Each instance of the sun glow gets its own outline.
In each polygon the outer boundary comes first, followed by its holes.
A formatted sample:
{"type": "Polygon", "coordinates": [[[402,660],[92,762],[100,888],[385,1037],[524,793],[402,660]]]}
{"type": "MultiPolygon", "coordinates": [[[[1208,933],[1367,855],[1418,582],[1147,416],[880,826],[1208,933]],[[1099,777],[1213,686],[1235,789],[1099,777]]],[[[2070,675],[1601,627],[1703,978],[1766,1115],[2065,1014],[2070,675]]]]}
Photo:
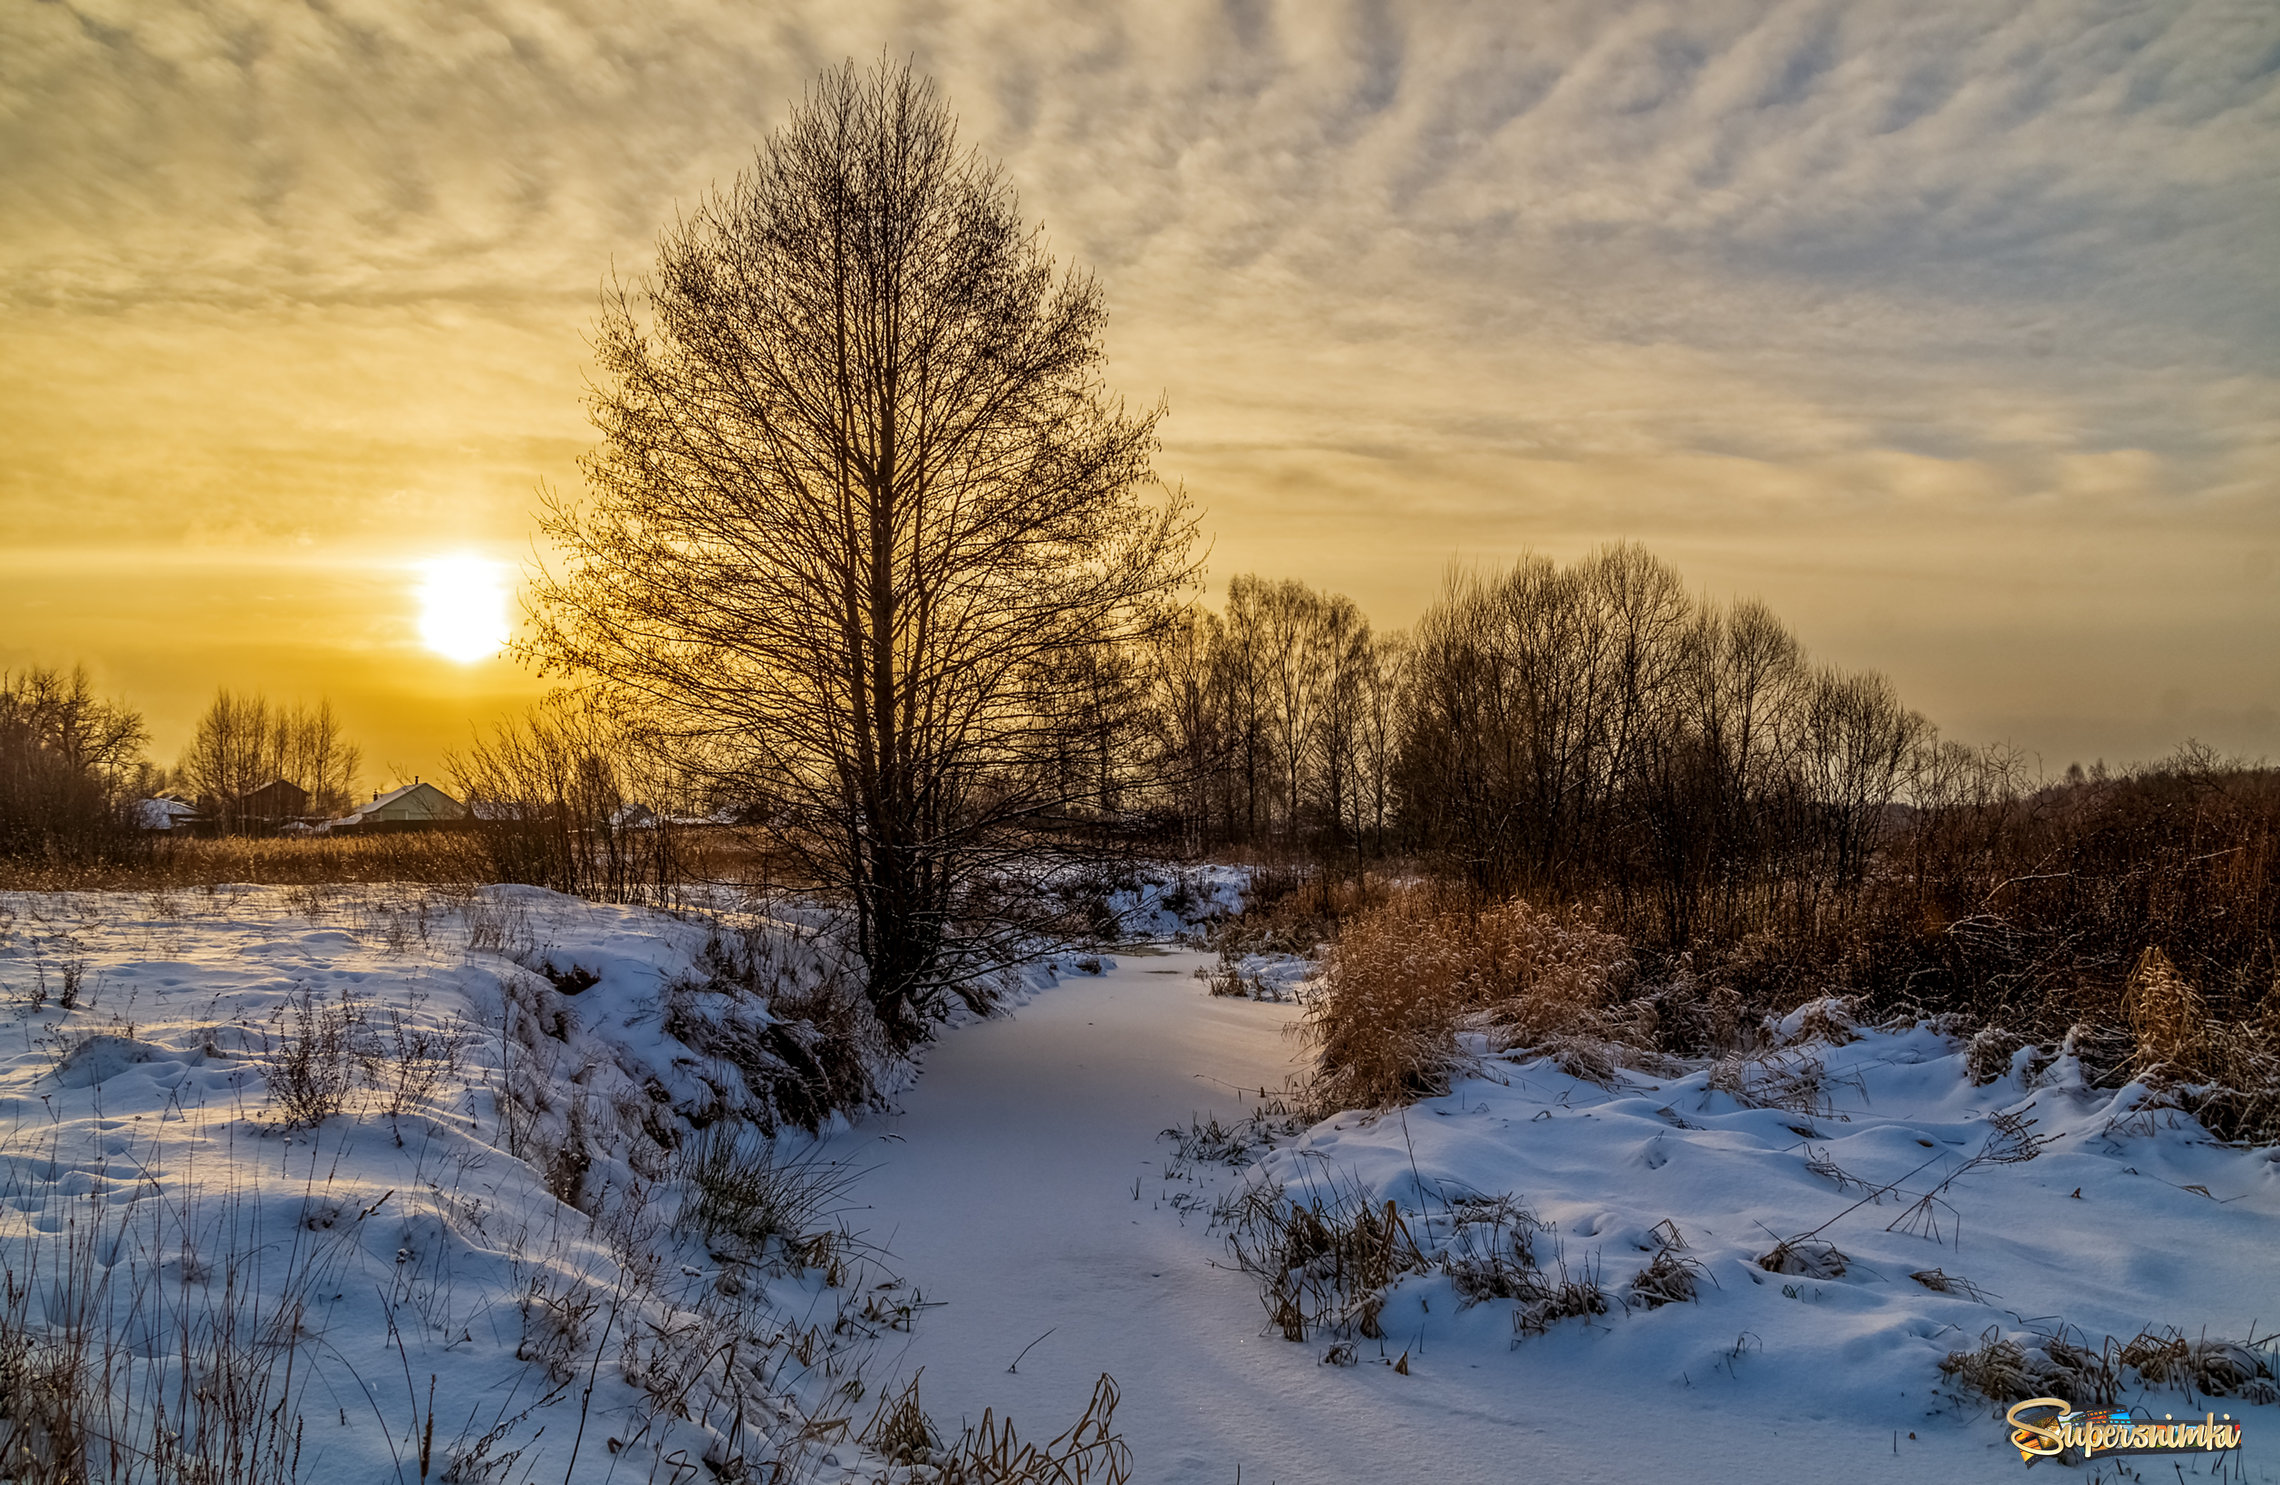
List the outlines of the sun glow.
{"type": "Polygon", "coordinates": [[[449,556],[419,564],[423,578],[419,591],[421,610],[419,629],[422,642],[433,652],[463,664],[492,657],[508,642],[507,589],[501,564],[473,556],[449,556]]]}

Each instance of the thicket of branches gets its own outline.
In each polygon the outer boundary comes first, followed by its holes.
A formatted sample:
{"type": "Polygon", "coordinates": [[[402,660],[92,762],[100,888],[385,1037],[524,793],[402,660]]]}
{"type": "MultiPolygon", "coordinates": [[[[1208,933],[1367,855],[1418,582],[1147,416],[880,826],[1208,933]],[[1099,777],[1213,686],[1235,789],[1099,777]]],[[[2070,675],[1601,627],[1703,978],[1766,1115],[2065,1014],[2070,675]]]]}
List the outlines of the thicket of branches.
{"type": "Polygon", "coordinates": [[[34,668],[16,673],[0,673],[0,855],[74,865],[114,858],[134,841],[133,822],[124,816],[141,780],[140,750],[147,736],[139,713],[96,695],[84,669],[34,668]]]}
{"type": "Polygon", "coordinates": [[[448,762],[462,796],[472,811],[471,844],[480,857],[480,875],[487,881],[529,883],[599,900],[671,902],[688,875],[688,854],[676,814],[692,805],[670,762],[595,691],[564,691],[550,696],[522,715],[503,720],[448,762]]]}

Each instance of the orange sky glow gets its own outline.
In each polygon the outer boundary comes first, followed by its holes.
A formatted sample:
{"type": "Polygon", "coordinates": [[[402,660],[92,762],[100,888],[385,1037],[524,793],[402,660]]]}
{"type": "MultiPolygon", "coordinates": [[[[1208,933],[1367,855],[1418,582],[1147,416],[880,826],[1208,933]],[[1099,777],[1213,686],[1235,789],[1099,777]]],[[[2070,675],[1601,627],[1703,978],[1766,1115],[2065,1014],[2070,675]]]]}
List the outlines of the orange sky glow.
{"type": "Polygon", "coordinates": [[[359,0],[326,9],[101,2],[0,10],[0,667],[81,662],[151,719],[155,757],[170,763],[216,685],[335,702],[367,755],[367,785],[441,772],[448,749],[549,684],[506,661],[439,654],[430,563],[530,561],[539,487],[577,490],[587,331],[602,277],[644,267],[660,224],[739,168],[821,65],[893,51],[937,76],[971,143],[1001,160],[1056,252],[1095,269],[1110,302],[1110,379],[1133,402],[1169,401],[1159,472],[1197,497],[1213,540],[1207,601],[1238,571],[1293,575],[1353,596],[1381,626],[1411,623],[1451,565],[1639,538],[1708,594],[1766,597],[1823,660],[1884,670],[1950,737],[2020,744],[2046,764],[2152,758],[2193,735],[2229,753],[2280,756],[2280,60],[2280,8],[2191,3],[2110,14],[2067,5],[1552,4],[1519,25],[1506,7],[1423,4],[888,5],[359,0]]]}

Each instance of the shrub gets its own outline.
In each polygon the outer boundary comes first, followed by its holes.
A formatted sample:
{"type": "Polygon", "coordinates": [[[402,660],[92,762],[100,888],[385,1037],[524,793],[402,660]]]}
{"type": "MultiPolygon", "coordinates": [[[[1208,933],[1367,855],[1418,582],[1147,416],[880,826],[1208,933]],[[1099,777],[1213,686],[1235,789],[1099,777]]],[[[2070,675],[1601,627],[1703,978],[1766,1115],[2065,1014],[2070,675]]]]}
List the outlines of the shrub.
{"type": "Polygon", "coordinates": [[[263,1069],[273,1105],[287,1127],[314,1127],[340,1111],[350,1088],[355,1054],[351,1036],[363,1017],[359,1006],[345,998],[335,1004],[319,1005],[312,993],[304,990],[295,1008],[292,1028],[283,1034],[280,1049],[263,1069]]]}
{"type": "Polygon", "coordinates": [[[1324,990],[1308,1008],[1307,1027],[1317,1049],[1317,1101],[1326,1107],[1381,1107],[1444,1091],[1462,1061],[1455,1034],[1468,1023],[1478,1025],[1503,1046],[1536,1046],[1554,1039],[1598,1035],[1607,1031],[1607,1012],[1635,970],[1623,938],[1600,929],[1580,906],[1549,912],[1518,898],[1476,909],[1460,895],[1438,887],[1409,887],[1346,922],[1332,951],[1324,990]]]}

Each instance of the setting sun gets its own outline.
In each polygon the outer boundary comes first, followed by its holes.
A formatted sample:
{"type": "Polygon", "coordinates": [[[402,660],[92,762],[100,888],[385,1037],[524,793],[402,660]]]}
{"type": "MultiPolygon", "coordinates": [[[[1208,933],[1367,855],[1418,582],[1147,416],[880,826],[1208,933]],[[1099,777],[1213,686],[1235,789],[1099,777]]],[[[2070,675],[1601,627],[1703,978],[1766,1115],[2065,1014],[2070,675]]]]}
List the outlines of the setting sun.
{"type": "Polygon", "coordinates": [[[494,656],[508,641],[507,586],[500,563],[469,556],[450,556],[421,563],[423,578],[419,591],[421,610],[419,628],[422,641],[433,652],[457,662],[469,663],[494,656]]]}

